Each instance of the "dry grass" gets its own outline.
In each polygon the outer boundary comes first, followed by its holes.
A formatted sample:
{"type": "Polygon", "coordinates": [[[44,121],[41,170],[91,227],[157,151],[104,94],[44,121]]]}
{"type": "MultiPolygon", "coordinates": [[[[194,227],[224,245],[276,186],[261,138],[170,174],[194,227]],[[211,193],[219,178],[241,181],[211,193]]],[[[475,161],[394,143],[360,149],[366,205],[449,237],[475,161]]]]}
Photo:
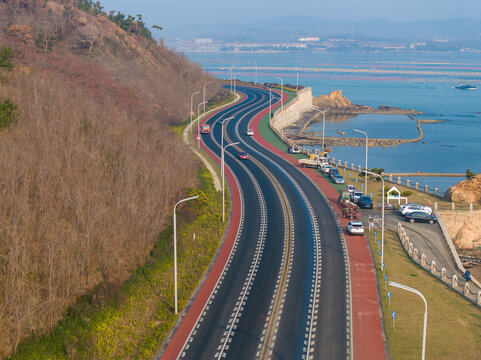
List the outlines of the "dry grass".
{"type": "MultiPolygon", "coordinates": [[[[414,263],[406,254],[395,233],[388,231],[385,235],[385,252],[384,257],[388,279],[417,289],[426,297],[428,305],[428,316],[426,350],[426,359],[447,359],[465,358],[476,359],[481,358],[481,313],[480,309],[414,263]]],[[[416,359],[421,358],[424,305],[419,296],[398,288],[388,287],[392,294],[390,308],[387,299],[382,271],[378,271],[378,280],[383,307],[384,320],[390,355],[391,359],[416,359]],[[396,311],[396,321],[394,330],[391,315],[391,311],[396,311]]],[[[370,232],[368,238],[376,260],[376,266],[380,270],[380,262],[378,253],[378,246],[370,232]]]]}

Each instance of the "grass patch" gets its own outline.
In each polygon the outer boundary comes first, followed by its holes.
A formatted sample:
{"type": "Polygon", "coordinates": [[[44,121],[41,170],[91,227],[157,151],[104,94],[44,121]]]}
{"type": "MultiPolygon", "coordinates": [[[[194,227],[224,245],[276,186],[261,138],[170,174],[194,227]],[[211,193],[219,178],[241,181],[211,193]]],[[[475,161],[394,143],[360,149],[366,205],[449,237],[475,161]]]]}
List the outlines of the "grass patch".
{"type": "MultiPolygon", "coordinates": [[[[481,310],[456,292],[414,263],[406,254],[395,232],[385,231],[384,258],[388,279],[419,290],[426,298],[428,305],[428,315],[426,349],[426,359],[447,359],[466,358],[477,359],[481,358],[481,310]]],[[[394,287],[388,288],[392,294],[390,308],[386,293],[383,273],[380,269],[380,258],[378,254],[378,246],[371,232],[366,234],[376,262],[377,274],[377,279],[380,289],[386,334],[388,341],[388,348],[391,359],[416,359],[421,357],[424,304],[418,295],[394,287]],[[391,311],[396,311],[396,321],[394,330],[391,315],[391,311]]]]}
{"type": "MultiPolygon", "coordinates": [[[[121,285],[111,284],[102,284],[89,294],[81,298],[77,304],[70,309],[63,320],[48,334],[41,336],[34,336],[22,343],[11,359],[85,359],[89,358],[106,359],[149,359],[153,357],[170,332],[178,317],[174,314],[172,225],[162,232],[145,265],[137,269],[128,281],[121,285]]],[[[199,189],[188,189],[188,195],[200,195],[200,199],[185,204],[178,212],[178,249],[179,309],[183,309],[186,305],[212,259],[224,234],[225,225],[222,221],[222,200],[214,188],[211,175],[204,167],[198,173],[200,184],[199,189]]],[[[231,199],[227,196],[227,208],[231,199]]]]}

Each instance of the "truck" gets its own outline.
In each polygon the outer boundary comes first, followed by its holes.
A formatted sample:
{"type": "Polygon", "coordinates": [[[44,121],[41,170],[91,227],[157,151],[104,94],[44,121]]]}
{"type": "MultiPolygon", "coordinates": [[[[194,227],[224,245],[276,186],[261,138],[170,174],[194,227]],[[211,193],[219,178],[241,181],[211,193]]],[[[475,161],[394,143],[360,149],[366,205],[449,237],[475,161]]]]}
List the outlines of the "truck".
{"type": "Polygon", "coordinates": [[[325,154],[323,153],[320,155],[315,154],[311,154],[310,153],[309,158],[300,159],[298,160],[302,167],[307,167],[316,168],[320,169],[323,166],[328,164],[329,163],[327,158],[323,156],[325,154]]]}

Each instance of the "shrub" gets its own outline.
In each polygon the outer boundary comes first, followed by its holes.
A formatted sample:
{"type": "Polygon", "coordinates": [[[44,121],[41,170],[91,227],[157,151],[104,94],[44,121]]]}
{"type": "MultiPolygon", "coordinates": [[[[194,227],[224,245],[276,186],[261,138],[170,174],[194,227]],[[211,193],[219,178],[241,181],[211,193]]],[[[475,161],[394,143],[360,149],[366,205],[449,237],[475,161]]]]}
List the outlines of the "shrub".
{"type": "Polygon", "coordinates": [[[17,113],[18,107],[18,106],[9,99],[7,99],[9,98],[5,99],[3,103],[0,103],[0,129],[1,129],[5,128],[11,125],[14,121],[17,113]]]}
{"type": "Polygon", "coordinates": [[[466,178],[469,179],[470,179],[476,176],[475,172],[474,174],[470,169],[467,169],[466,172],[466,178]]]}
{"type": "Polygon", "coordinates": [[[403,191],[401,195],[405,197],[407,197],[413,194],[413,192],[409,190],[405,190],[407,191],[403,191]]]}
{"type": "Polygon", "coordinates": [[[4,69],[9,70],[9,71],[13,69],[14,65],[12,61],[13,59],[13,53],[11,48],[9,47],[0,47],[0,68],[4,69]]]}

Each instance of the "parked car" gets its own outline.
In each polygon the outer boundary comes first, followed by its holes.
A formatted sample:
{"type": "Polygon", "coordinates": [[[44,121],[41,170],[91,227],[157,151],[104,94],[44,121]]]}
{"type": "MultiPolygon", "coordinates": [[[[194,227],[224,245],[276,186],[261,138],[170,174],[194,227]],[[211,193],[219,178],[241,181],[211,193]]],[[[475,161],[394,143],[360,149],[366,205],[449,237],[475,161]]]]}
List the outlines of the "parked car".
{"type": "Polygon", "coordinates": [[[360,198],[361,197],[364,195],[363,192],[359,191],[353,191],[355,192],[351,193],[351,201],[355,202],[356,204],[357,202],[360,198]]]}
{"type": "Polygon", "coordinates": [[[363,196],[365,195],[361,196],[357,202],[357,204],[360,208],[371,209],[373,208],[373,204],[372,199],[368,196],[363,196]]]}
{"type": "Polygon", "coordinates": [[[356,190],[354,185],[346,185],[346,190],[352,195],[356,190]]]}
{"type": "Polygon", "coordinates": [[[342,175],[336,175],[335,177],[334,175],[333,182],[336,184],[342,184],[344,183],[344,179],[342,175]]]}
{"type": "Polygon", "coordinates": [[[411,204],[400,205],[400,210],[402,215],[406,215],[408,213],[417,212],[422,211],[420,212],[424,212],[427,214],[432,214],[432,209],[428,206],[424,206],[419,204],[413,203],[409,203],[411,204]]]}
{"type": "Polygon", "coordinates": [[[432,224],[437,221],[437,220],[436,216],[429,214],[426,213],[422,211],[416,211],[405,214],[405,220],[411,222],[409,223],[420,222],[427,222],[431,224],[432,224]]]}
{"type": "Polygon", "coordinates": [[[242,151],[238,153],[238,155],[239,159],[244,160],[250,159],[249,158],[248,154],[244,151],[242,151]]]}
{"type": "Polygon", "coordinates": [[[332,167],[330,167],[332,166],[327,164],[323,166],[322,167],[322,172],[326,174],[328,174],[330,171],[332,167]]]}
{"type": "Polygon", "coordinates": [[[204,134],[210,134],[210,126],[205,124],[201,126],[201,133],[204,134]]]}
{"type": "Polygon", "coordinates": [[[364,233],[364,228],[362,222],[358,221],[351,221],[347,224],[346,228],[346,232],[351,235],[363,235],[364,233]]]}
{"type": "Polygon", "coordinates": [[[246,135],[249,136],[253,136],[254,134],[254,130],[252,129],[247,129],[246,135]]]}
{"type": "Polygon", "coordinates": [[[291,153],[300,153],[300,147],[296,145],[292,145],[294,146],[290,146],[288,150],[291,153]]]}
{"type": "Polygon", "coordinates": [[[329,176],[332,180],[335,176],[340,175],[338,169],[336,168],[331,168],[329,172],[329,176]]]}

